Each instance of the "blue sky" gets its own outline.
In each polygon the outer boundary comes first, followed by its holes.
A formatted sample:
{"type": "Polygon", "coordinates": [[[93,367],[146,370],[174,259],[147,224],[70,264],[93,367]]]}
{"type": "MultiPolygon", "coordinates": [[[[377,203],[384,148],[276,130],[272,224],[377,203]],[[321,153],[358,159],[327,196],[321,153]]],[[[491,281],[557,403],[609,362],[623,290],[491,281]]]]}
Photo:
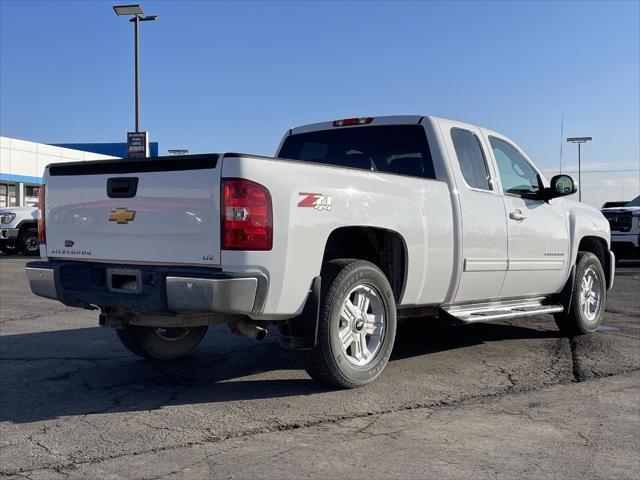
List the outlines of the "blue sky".
{"type": "MultiPolygon", "coordinates": [[[[472,122],[503,132],[518,142],[541,168],[557,169],[560,152],[560,116],[564,113],[565,135],[592,135],[595,140],[582,150],[585,168],[632,169],[640,166],[640,1],[577,2],[268,2],[144,1],[145,13],[161,15],[159,21],[141,24],[141,123],[162,148],[188,148],[191,152],[238,151],[273,154],[285,129],[296,125],[351,116],[402,114],[433,114],[472,122]]],[[[114,2],[84,1],[0,1],[0,131],[2,135],[43,142],[90,142],[125,141],[127,130],[133,130],[133,26],[110,9],[114,2]]],[[[565,166],[576,164],[576,146],[564,144],[565,166]]]]}

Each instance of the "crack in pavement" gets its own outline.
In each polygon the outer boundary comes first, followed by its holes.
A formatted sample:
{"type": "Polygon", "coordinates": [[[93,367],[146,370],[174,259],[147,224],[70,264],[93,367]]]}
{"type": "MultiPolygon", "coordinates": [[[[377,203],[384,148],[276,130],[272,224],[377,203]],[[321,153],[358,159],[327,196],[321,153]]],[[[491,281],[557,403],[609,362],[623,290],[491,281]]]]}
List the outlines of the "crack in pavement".
{"type": "Polygon", "coordinates": [[[249,429],[233,434],[209,436],[203,440],[141,450],[85,459],[80,459],[70,462],[41,467],[0,471],[0,475],[20,475],[26,473],[50,469],[60,473],[66,469],[74,469],[81,465],[92,465],[107,461],[131,456],[132,457],[150,453],[159,453],[179,449],[220,443],[228,440],[245,438],[264,433],[281,432],[303,429],[325,425],[340,424],[345,421],[374,416],[378,416],[410,410],[453,408],[481,403],[490,400],[503,398],[508,396],[540,391],[559,385],[563,385],[627,374],[633,372],[640,371],[640,368],[631,368],[622,371],[609,374],[600,374],[587,380],[581,380],[579,375],[568,382],[564,381],[538,388],[521,388],[514,391],[512,385],[492,393],[486,394],[464,396],[456,400],[441,400],[397,406],[392,408],[329,417],[323,419],[282,423],[249,429]]]}
{"type": "Polygon", "coordinates": [[[516,417],[521,416],[527,418],[531,422],[549,426],[568,432],[577,436],[585,443],[582,445],[596,451],[596,448],[588,438],[581,432],[562,425],[558,423],[558,419],[555,419],[553,423],[543,418],[538,418],[533,416],[531,410],[517,410],[516,412],[502,411],[498,413],[516,417]]]}
{"type": "MultiPolygon", "coordinates": [[[[29,473],[48,470],[62,474],[81,465],[91,465],[110,460],[197,446],[204,446],[265,433],[302,429],[325,425],[339,424],[364,417],[372,417],[372,421],[357,433],[366,436],[372,434],[367,432],[383,415],[409,410],[450,408],[528,392],[539,391],[553,386],[584,382],[588,380],[624,374],[640,370],[635,363],[626,366],[621,362],[610,362],[590,368],[599,358],[591,350],[592,345],[582,337],[558,338],[544,346],[545,365],[537,371],[545,377],[542,385],[531,385],[518,368],[514,370],[482,359],[483,364],[501,376],[497,385],[490,385],[497,390],[488,394],[462,395],[458,398],[445,397],[438,400],[397,405],[393,407],[342,415],[313,415],[301,420],[280,423],[277,419],[266,425],[226,434],[218,434],[203,425],[195,429],[207,434],[192,441],[103,455],[78,458],[83,452],[57,454],[34,435],[29,437],[29,443],[42,449],[52,456],[54,464],[0,471],[0,476],[15,475],[29,478],[29,473]]],[[[75,416],[79,420],[93,426],[88,415],[108,413],[120,407],[126,408],[125,398],[145,390],[150,385],[169,384],[172,388],[168,395],[162,395],[148,407],[149,411],[173,402],[190,389],[215,382],[217,378],[193,376],[193,371],[183,371],[152,363],[147,373],[134,381],[105,385],[94,385],[79,372],[78,364],[91,364],[102,369],[109,362],[128,356],[126,352],[119,351],[108,357],[64,356],[53,356],[36,358],[22,357],[0,357],[0,361],[33,362],[50,361],[71,362],[69,372],[58,373],[36,381],[70,381],[91,391],[95,390],[109,396],[107,407],[75,416]]],[[[196,362],[198,369],[207,369],[239,351],[272,347],[266,343],[252,344],[231,348],[205,360],[196,362]]],[[[617,336],[626,336],[619,332],[610,332],[597,337],[594,345],[605,345],[617,336]]],[[[134,417],[133,421],[150,428],[178,434],[178,430],[143,422],[134,417]]],[[[174,435],[170,435],[169,440],[177,440],[174,435]]]]}
{"type": "Polygon", "coordinates": [[[578,357],[577,350],[577,342],[574,336],[569,339],[570,350],[572,365],[572,371],[573,379],[575,382],[579,382],[583,379],[580,366],[580,361],[578,357]]]}
{"type": "Polygon", "coordinates": [[[12,322],[30,320],[37,319],[43,317],[48,317],[63,313],[76,312],[79,310],[76,308],[69,308],[57,309],[53,309],[49,308],[44,314],[40,313],[27,314],[25,315],[0,318],[0,324],[7,322],[12,322]]]}
{"type": "Polygon", "coordinates": [[[88,362],[95,363],[99,361],[112,361],[120,356],[124,358],[131,355],[124,353],[121,355],[115,355],[107,357],[36,357],[0,357],[0,361],[34,362],[41,361],[50,361],[54,360],[71,361],[83,361],[88,362]]]}

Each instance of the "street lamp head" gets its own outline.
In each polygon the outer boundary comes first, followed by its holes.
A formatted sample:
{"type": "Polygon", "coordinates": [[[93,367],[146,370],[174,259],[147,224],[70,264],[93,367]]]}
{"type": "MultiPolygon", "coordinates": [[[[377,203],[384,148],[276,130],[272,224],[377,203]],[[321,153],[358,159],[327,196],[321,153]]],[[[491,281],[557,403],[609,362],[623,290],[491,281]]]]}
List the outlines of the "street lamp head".
{"type": "Polygon", "coordinates": [[[114,11],[118,16],[125,15],[143,15],[143,11],[140,5],[125,5],[113,6],[114,11]]]}
{"type": "MultiPolygon", "coordinates": [[[[160,17],[157,15],[149,15],[147,16],[138,16],[138,20],[142,22],[147,21],[151,21],[156,20],[160,17]]],[[[134,21],[134,19],[129,20],[132,21],[134,21]]]]}
{"type": "Polygon", "coordinates": [[[569,137],[568,139],[567,137],[567,142],[574,143],[585,143],[592,140],[592,137],[569,137]]]}

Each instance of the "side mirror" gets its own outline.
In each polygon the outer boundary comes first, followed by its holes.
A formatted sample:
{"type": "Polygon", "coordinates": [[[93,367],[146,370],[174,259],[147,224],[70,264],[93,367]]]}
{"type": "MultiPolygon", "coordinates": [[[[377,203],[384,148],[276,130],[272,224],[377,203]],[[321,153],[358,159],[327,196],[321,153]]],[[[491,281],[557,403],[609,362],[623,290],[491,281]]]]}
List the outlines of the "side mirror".
{"type": "Polygon", "coordinates": [[[574,194],[577,190],[577,186],[572,177],[568,175],[560,174],[562,175],[557,175],[552,178],[550,184],[551,186],[547,189],[547,193],[546,197],[549,199],[574,194]]]}

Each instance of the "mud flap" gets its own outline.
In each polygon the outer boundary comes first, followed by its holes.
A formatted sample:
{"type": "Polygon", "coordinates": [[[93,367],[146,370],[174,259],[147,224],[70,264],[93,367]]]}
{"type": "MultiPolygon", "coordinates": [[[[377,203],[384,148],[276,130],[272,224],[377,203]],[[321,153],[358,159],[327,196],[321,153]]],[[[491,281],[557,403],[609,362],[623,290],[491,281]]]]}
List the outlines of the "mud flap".
{"type": "Polygon", "coordinates": [[[321,276],[316,276],[313,281],[303,310],[299,316],[290,319],[283,322],[279,325],[280,335],[280,345],[285,348],[295,350],[307,350],[312,349],[316,346],[320,300],[321,276]]]}
{"type": "Polygon", "coordinates": [[[564,314],[567,315],[570,313],[570,308],[573,295],[573,287],[575,279],[576,269],[576,265],[572,265],[570,273],[566,283],[562,290],[558,293],[556,297],[559,302],[564,308],[564,314]]]}

